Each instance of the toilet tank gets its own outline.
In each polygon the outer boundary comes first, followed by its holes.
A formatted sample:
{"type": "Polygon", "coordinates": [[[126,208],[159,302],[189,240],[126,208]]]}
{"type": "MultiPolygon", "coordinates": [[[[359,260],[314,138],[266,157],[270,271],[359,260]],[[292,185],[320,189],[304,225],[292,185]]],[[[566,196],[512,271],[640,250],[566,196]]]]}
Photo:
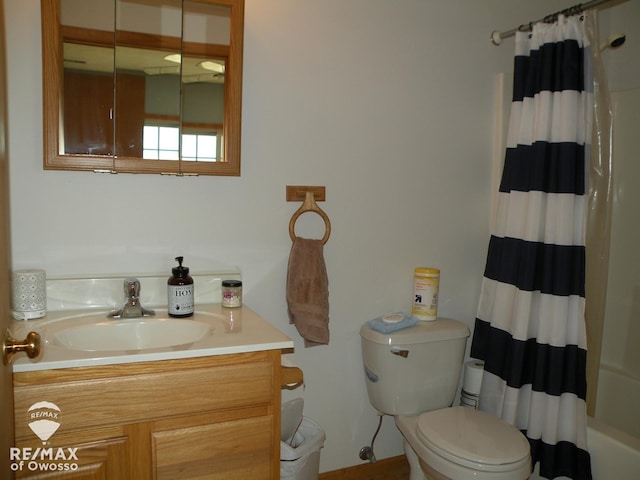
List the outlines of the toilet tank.
{"type": "Polygon", "coordinates": [[[386,334],[372,329],[365,324],[360,330],[362,353],[366,382],[370,403],[381,413],[392,415],[414,415],[437,409],[451,406],[454,400],[462,367],[467,339],[470,334],[469,328],[461,322],[450,319],[439,318],[434,321],[422,321],[411,327],[386,334]]]}

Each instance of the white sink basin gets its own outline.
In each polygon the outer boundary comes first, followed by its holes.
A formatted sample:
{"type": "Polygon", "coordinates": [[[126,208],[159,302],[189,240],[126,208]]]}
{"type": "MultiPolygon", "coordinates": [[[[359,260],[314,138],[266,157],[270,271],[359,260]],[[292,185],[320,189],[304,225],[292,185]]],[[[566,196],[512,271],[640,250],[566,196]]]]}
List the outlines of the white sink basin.
{"type": "Polygon", "coordinates": [[[68,349],[86,351],[145,350],[171,347],[188,344],[200,340],[212,329],[209,324],[195,320],[157,317],[149,317],[129,319],[105,320],[103,316],[101,321],[94,323],[72,326],[57,331],[54,335],[57,344],[68,349]]]}

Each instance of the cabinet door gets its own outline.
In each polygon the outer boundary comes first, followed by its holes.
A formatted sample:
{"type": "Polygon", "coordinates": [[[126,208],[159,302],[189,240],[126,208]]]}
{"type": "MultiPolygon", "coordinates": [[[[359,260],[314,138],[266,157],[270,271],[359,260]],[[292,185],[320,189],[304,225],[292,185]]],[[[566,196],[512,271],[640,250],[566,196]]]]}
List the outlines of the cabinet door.
{"type": "Polygon", "coordinates": [[[114,97],[113,76],[82,73],[65,70],[64,79],[65,84],[64,105],[64,154],[114,155],[121,157],[142,157],[142,140],[145,111],[145,80],[143,76],[120,74],[116,75],[117,100],[114,107],[114,97]],[[116,144],[114,152],[114,113],[116,117],[115,126],[115,140],[116,144]]]}
{"type": "Polygon", "coordinates": [[[95,75],[83,73],[65,71],[64,78],[65,87],[64,92],[64,120],[65,124],[64,137],[64,154],[75,154],[113,155],[113,123],[112,119],[114,110],[113,93],[113,75],[95,75]]]}
{"type": "Polygon", "coordinates": [[[157,431],[152,434],[152,454],[156,480],[174,480],[178,477],[182,480],[206,479],[211,480],[246,479],[256,480],[271,479],[273,470],[273,415],[262,416],[167,430],[157,431]]]}
{"type": "Polygon", "coordinates": [[[33,478],[51,480],[121,480],[130,478],[127,462],[129,445],[129,439],[119,427],[95,431],[77,432],[70,434],[56,434],[52,440],[45,445],[37,440],[19,443],[20,461],[15,456],[12,460],[13,467],[16,471],[16,479],[33,478]]]}
{"type": "Polygon", "coordinates": [[[115,126],[115,156],[124,157],[143,158],[143,130],[145,119],[145,76],[117,73],[116,78],[116,103],[115,126]]]}

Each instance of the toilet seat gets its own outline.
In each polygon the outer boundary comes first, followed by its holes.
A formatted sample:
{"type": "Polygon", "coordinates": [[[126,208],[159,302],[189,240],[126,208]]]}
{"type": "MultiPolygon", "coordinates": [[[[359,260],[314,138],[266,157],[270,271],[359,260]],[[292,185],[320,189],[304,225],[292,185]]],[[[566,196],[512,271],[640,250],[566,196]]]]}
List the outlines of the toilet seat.
{"type": "Polygon", "coordinates": [[[529,466],[530,447],[526,438],[513,426],[487,413],[461,406],[437,410],[421,414],[418,418],[416,428],[417,439],[431,452],[430,458],[440,457],[456,465],[488,473],[512,472],[529,466]]]}

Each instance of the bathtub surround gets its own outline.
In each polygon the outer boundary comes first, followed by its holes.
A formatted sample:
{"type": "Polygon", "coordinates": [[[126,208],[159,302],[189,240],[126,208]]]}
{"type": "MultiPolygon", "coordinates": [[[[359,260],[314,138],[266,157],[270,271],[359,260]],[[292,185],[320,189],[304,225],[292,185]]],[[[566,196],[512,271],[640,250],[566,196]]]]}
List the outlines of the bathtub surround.
{"type": "Polygon", "coordinates": [[[575,479],[590,479],[591,471],[586,436],[586,328],[584,319],[586,194],[585,174],[587,142],[592,104],[588,93],[590,73],[585,57],[588,53],[589,40],[585,36],[583,21],[577,16],[559,17],[555,24],[535,24],[531,34],[518,32],[515,39],[514,90],[504,167],[498,200],[497,221],[491,236],[470,356],[485,361],[479,407],[518,427],[528,437],[534,466],[537,462],[543,477],[553,478],[563,475],[575,479]]]}
{"type": "Polygon", "coordinates": [[[609,280],[606,292],[606,303],[602,302],[605,320],[602,341],[602,351],[598,374],[597,397],[594,417],[635,437],[640,440],[640,412],[637,407],[640,402],[640,350],[638,346],[640,339],[640,284],[638,277],[640,230],[637,220],[638,207],[640,203],[640,195],[637,187],[640,183],[640,166],[637,159],[638,112],[640,108],[640,88],[611,92],[614,116],[613,121],[615,128],[613,149],[615,153],[612,180],[614,194],[611,203],[611,253],[603,275],[609,280]]]}

